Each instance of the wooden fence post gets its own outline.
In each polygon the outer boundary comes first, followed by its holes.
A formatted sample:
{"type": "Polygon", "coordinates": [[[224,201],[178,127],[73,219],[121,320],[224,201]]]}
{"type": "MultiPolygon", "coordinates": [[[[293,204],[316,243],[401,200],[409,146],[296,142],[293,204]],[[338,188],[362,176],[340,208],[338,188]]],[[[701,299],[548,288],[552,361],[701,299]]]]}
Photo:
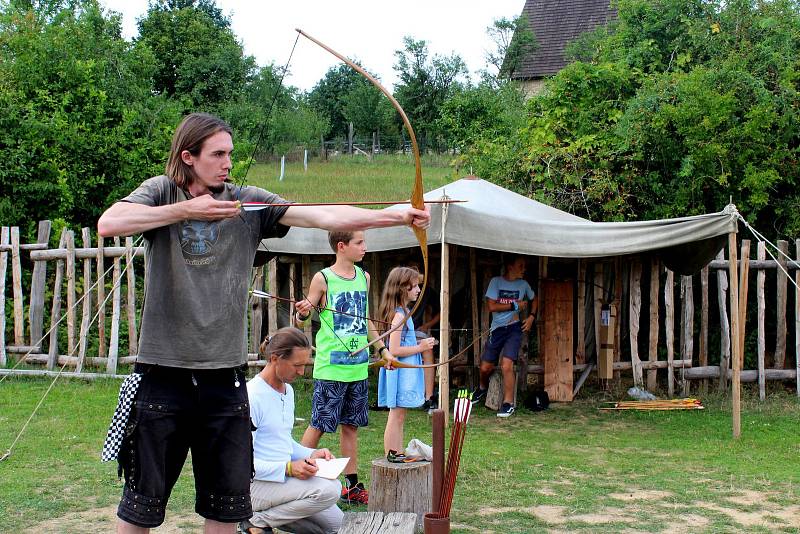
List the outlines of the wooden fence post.
{"type": "Polygon", "coordinates": [[[470,305],[471,311],[473,347],[472,346],[473,365],[477,367],[480,363],[481,340],[479,334],[480,330],[479,303],[483,299],[479,299],[477,292],[477,259],[475,249],[470,246],[469,251],[470,287],[470,305]]]}
{"type": "MultiPolygon", "coordinates": [[[[796,388],[797,396],[800,397],[800,289],[796,289],[795,296],[796,296],[795,319],[795,346],[796,368],[796,388]]],[[[796,258],[799,263],[800,261],[800,239],[796,239],[796,258]]],[[[795,280],[797,287],[800,287],[800,269],[795,271],[795,280]]]]}
{"type": "Polygon", "coordinates": [[[107,357],[106,344],[106,335],[105,326],[106,316],[105,312],[106,308],[105,283],[104,250],[104,238],[98,234],[97,241],[97,254],[96,258],[98,278],[97,285],[97,304],[98,308],[97,313],[98,345],[98,357],[107,357]]]}
{"type": "MultiPolygon", "coordinates": [[[[0,250],[0,309],[3,313],[0,313],[0,365],[7,366],[6,342],[5,337],[5,298],[6,278],[8,258],[8,253],[4,250],[0,250]]],[[[9,227],[3,226],[0,230],[0,245],[8,245],[10,238],[9,227]]]]}
{"type": "Polygon", "coordinates": [[[11,227],[11,243],[12,249],[11,253],[12,273],[13,295],[14,333],[15,345],[20,346],[25,345],[24,324],[24,317],[23,313],[24,307],[24,297],[22,289],[21,261],[20,254],[20,236],[18,227],[11,227]]]}
{"type": "MultiPolygon", "coordinates": [[[[732,363],[732,419],[733,437],[738,438],[741,434],[740,401],[740,361],[741,357],[739,339],[739,309],[738,279],[736,271],[737,267],[736,233],[731,232],[729,236],[729,247],[730,303],[731,345],[732,363]]],[[[727,370],[720,370],[727,375],[727,370]]]]}
{"type": "MultiPolygon", "coordinates": [[[[693,281],[691,276],[681,276],[681,300],[682,304],[681,331],[681,358],[691,362],[693,358],[694,340],[694,311],[693,288],[693,281]]],[[[686,366],[684,363],[681,368],[682,392],[684,396],[688,395],[688,381],[684,377],[684,370],[686,366]]]]}
{"type": "MultiPolygon", "coordinates": [[[[587,265],[585,259],[578,259],[578,282],[576,287],[577,293],[577,316],[576,320],[577,328],[577,335],[575,357],[575,365],[586,364],[586,313],[585,309],[586,303],[586,291],[589,284],[586,278],[587,265]]],[[[538,316],[536,321],[539,322],[538,316]]]]}
{"type": "Polygon", "coordinates": [[[668,268],[664,288],[665,318],[665,332],[667,352],[667,375],[668,393],[669,397],[674,397],[674,273],[668,268]]]}
{"type": "MultiPolygon", "coordinates": [[[[718,284],[718,307],[720,316],[721,340],[720,371],[718,389],[723,392],[727,389],[728,371],[730,364],[731,347],[730,340],[730,329],[727,310],[727,298],[728,284],[727,275],[724,269],[717,270],[718,284]]],[[[717,257],[718,260],[724,260],[724,252],[721,250],[717,257]]]]}
{"type": "MultiPolygon", "coordinates": [[[[41,347],[44,313],[44,301],[45,287],[47,276],[47,261],[36,261],[34,263],[31,281],[30,308],[29,316],[30,328],[30,345],[41,347]]],[[[51,229],[51,221],[47,220],[43,220],[38,223],[37,243],[46,245],[49,242],[51,229]]]]}
{"type": "MultiPolygon", "coordinates": [[[[648,360],[655,363],[658,359],[659,319],[659,302],[660,264],[657,258],[651,259],[650,274],[650,302],[649,343],[649,349],[648,360]]],[[[657,385],[657,369],[654,368],[647,371],[647,387],[649,391],[654,391],[657,385]]]]}
{"type": "MultiPolygon", "coordinates": [[[[251,296],[250,301],[251,311],[250,346],[253,352],[257,354],[256,360],[258,360],[259,348],[261,341],[261,334],[263,322],[263,312],[264,308],[263,299],[251,296]]],[[[259,290],[263,290],[264,284],[264,266],[254,267],[254,276],[253,289],[259,290]]]]}
{"type": "MultiPolygon", "coordinates": [[[[698,356],[700,368],[708,366],[708,336],[709,306],[709,268],[707,264],[701,272],[701,324],[698,356]]],[[[703,395],[707,394],[708,390],[708,379],[702,379],[700,386],[700,390],[703,395]]]]}
{"type": "MultiPolygon", "coordinates": [[[[269,292],[275,296],[278,296],[279,287],[277,277],[277,258],[273,258],[268,262],[269,292]]],[[[271,337],[277,330],[277,299],[273,298],[268,300],[267,308],[268,310],[268,333],[271,337]]]]}
{"type": "Polygon", "coordinates": [[[130,235],[125,238],[125,250],[127,282],[126,305],[128,325],[129,343],[129,355],[138,355],[138,343],[136,313],[136,303],[134,257],[133,239],[130,235]]]}
{"type": "Polygon", "coordinates": [[[778,240],[778,248],[780,252],[777,256],[779,267],[777,274],[777,287],[776,291],[777,299],[776,328],[776,343],[774,364],[774,368],[782,370],[785,366],[787,325],[786,318],[787,290],[788,279],[785,273],[787,268],[787,263],[785,254],[788,255],[788,242],[784,240],[778,240]]]}
{"type": "MultiPolygon", "coordinates": [[[[758,376],[759,396],[761,400],[765,400],[765,299],[765,282],[766,274],[764,269],[759,269],[757,273],[757,282],[756,286],[757,300],[757,356],[758,376]]],[[[757,260],[766,260],[766,247],[764,241],[759,241],[757,245],[757,260]]]]}
{"type": "MultiPolygon", "coordinates": [[[[59,351],[58,346],[58,325],[60,320],[61,310],[61,287],[63,282],[64,270],[64,261],[60,260],[56,260],[56,268],[51,311],[51,326],[49,336],[48,358],[47,369],[52,371],[57,364],[59,351]]],[[[59,248],[65,248],[69,230],[63,227],[59,242],[59,248]]]]}
{"type": "Polygon", "coordinates": [[[638,335],[640,323],[641,301],[641,283],[642,265],[640,260],[637,259],[632,262],[630,271],[629,310],[629,323],[631,359],[632,363],[634,386],[643,387],[643,379],[641,362],[639,357],[638,348],[638,335]]]}
{"type": "Polygon", "coordinates": [[[67,234],[66,245],[67,253],[65,267],[67,286],[67,328],[68,348],[67,352],[68,356],[73,356],[76,348],[75,339],[75,320],[76,316],[75,309],[76,296],[75,279],[75,257],[74,234],[70,229],[67,234]]]}
{"type": "MultiPolygon", "coordinates": [[[[301,273],[303,292],[307,292],[310,285],[313,274],[311,273],[310,259],[307,254],[302,256],[301,273]]],[[[312,326],[312,322],[308,321],[304,327],[305,334],[311,339],[313,333],[312,326]]]]}
{"type": "Polygon", "coordinates": [[[750,240],[742,240],[740,261],[739,268],[739,314],[739,346],[740,344],[739,356],[740,370],[743,369],[743,365],[745,353],[744,348],[746,325],[746,317],[747,305],[750,257],[750,240]]]}
{"type": "MultiPolygon", "coordinates": [[[[112,285],[112,310],[111,329],[107,367],[107,374],[116,374],[119,355],[119,332],[121,309],[120,297],[121,271],[120,265],[121,259],[120,255],[113,258],[112,285]]],[[[120,244],[119,237],[114,237],[114,246],[119,248],[120,244]]]]}
{"type": "MultiPolygon", "coordinates": [[[[88,338],[90,319],[92,309],[91,296],[92,292],[90,290],[92,283],[91,258],[86,257],[83,261],[83,291],[82,314],[81,324],[79,334],[79,340],[78,359],[75,372],[79,373],[83,371],[83,365],[85,358],[88,338]]],[[[91,237],[89,228],[82,228],[82,239],[84,248],[91,248],[91,237]]]]}

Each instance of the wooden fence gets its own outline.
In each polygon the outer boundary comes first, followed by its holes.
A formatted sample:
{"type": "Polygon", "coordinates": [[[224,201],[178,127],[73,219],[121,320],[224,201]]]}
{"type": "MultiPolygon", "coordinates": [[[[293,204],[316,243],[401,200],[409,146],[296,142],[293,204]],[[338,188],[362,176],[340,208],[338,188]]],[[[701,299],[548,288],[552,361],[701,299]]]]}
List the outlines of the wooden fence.
{"type": "MultiPolygon", "coordinates": [[[[65,229],[59,237],[58,248],[50,248],[51,222],[41,221],[36,243],[21,244],[18,227],[3,227],[0,236],[0,310],[8,310],[0,315],[0,373],[8,373],[22,363],[51,371],[64,366],[77,375],[116,375],[120,364],[132,364],[138,351],[137,319],[146,277],[144,250],[133,238],[93,241],[88,227],[81,230],[80,247],[73,232],[65,229]]],[[[617,258],[616,265],[627,261],[626,280],[617,280],[613,302],[617,310],[625,309],[629,360],[621,358],[622,326],[614,332],[616,350],[612,367],[615,373],[630,369],[635,383],[654,390],[660,373],[665,376],[669,395],[673,395],[677,385],[686,393],[690,380],[700,380],[704,389],[712,378],[724,389],[731,373],[730,319],[727,306],[728,264],[722,253],[695,277],[676,277],[657,261],[638,258],[617,258]],[[719,365],[709,366],[709,325],[714,303],[709,301],[711,283],[716,285],[716,305],[720,331],[719,365]],[[676,346],[675,317],[678,313],[680,329],[676,346]],[[648,331],[647,341],[639,340],[639,330],[648,331]],[[666,360],[659,360],[659,349],[666,347],[666,360]],[[642,300],[649,301],[649,308],[642,311],[642,300]],[[641,285],[649,273],[649,288],[641,285]],[[693,300],[699,294],[699,313],[693,300]],[[647,346],[647,354],[639,354],[642,346],[647,346]]],[[[762,400],[767,380],[794,380],[800,396],[800,296],[783,271],[777,268],[778,262],[800,284],[798,262],[767,260],[763,244],[758,244],[754,259],[742,263],[739,297],[741,303],[748,303],[748,270],[755,272],[756,312],[748,319],[744,304],[739,323],[757,331],[757,369],[741,371],[742,382],[757,381],[762,400]],[[794,293],[794,350],[787,346],[789,292],[794,293]],[[766,332],[767,300],[774,309],[774,332],[766,332]],[[774,279],[774,300],[767,298],[766,278],[774,279]],[[773,365],[767,368],[767,355],[772,354],[773,365]]],[[[274,259],[254,272],[255,288],[263,288],[279,278],[279,266],[289,281],[287,298],[293,299],[309,284],[312,273],[309,257],[274,259]]],[[[250,365],[261,365],[256,352],[265,319],[269,331],[276,330],[280,314],[290,315],[275,300],[251,302],[250,365]]],[[[578,292],[578,310],[589,300],[594,301],[594,332],[600,332],[600,306],[609,299],[603,297],[602,270],[595,270],[594,290],[578,292]]],[[[584,350],[588,318],[579,313],[577,319],[578,340],[573,370],[587,376],[592,367],[584,350]]],[[[751,258],[750,241],[741,242],[741,258],[751,258]]],[[[578,261],[578,279],[583,281],[588,261],[578,261]]],[[[380,271],[380,258],[373,253],[369,263],[376,273],[380,271]]],[[[544,374],[544,365],[528,365],[528,373],[544,374]]],[[[788,242],[782,240],[778,245],[788,255],[788,242]]],[[[379,287],[380,276],[374,278],[373,290],[379,287]]],[[[739,344],[743,344],[745,332],[741,327],[739,344]]],[[[621,278],[622,269],[616,269],[615,276],[621,278]]],[[[797,239],[795,259],[800,245],[797,239]]]]}

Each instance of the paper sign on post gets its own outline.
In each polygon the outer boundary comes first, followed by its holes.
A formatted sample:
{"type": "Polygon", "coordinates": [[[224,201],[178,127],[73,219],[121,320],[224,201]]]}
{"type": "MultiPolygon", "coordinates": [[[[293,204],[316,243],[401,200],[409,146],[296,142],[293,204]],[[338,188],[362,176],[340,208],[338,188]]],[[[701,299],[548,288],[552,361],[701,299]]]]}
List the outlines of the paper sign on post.
{"type": "Polygon", "coordinates": [[[350,457],[345,457],[343,458],[337,458],[329,460],[321,459],[315,459],[318,470],[315,474],[315,476],[333,480],[338,478],[343,471],[349,461],[350,457]]]}

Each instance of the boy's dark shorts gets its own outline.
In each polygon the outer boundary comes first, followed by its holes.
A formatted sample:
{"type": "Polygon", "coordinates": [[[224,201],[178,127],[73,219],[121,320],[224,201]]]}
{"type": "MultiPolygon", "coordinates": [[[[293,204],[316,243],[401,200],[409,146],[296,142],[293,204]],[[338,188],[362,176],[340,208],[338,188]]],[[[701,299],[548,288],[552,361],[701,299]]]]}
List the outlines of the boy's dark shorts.
{"type": "Polygon", "coordinates": [[[253,470],[252,440],[245,373],[242,368],[196,370],[137,364],[136,372],[144,372],[126,430],[125,440],[119,455],[120,465],[125,475],[125,486],[117,514],[119,518],[139,527],[150,528],[159,526],[164,520],[165,508],[172,489],[180,474],[189,450],[191,450],[196,493],[195,511],[205,518],[226,523],[234,523],[250,518],[252,513],[249,489],[253,470]]]}
{"type": "Polygon", "coordinates": [[[368,379],[352,382],[344,382],[325,380],[315,380],[314,384],[312,404],[312,413],[310,426],[326,433],[334,433],[340,424],[360,427],[368,425],[368,379]]]}
{"type": "Polygon", "coordinates": [[[522,341],[522,331],[520,322],[516,322],[509,325],[497,328],[491,332],[488,340],[485,346],[481,359],[488,362],[496,364],[501,356],[516,362],[522,341]]]}

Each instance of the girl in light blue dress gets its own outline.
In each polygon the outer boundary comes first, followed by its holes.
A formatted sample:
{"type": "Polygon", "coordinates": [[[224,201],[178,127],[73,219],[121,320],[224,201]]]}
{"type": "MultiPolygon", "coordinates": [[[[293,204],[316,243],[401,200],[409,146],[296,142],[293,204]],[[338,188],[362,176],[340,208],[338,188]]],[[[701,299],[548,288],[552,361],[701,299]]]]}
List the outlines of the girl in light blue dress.
{"type": "MultiPolygon", "coordinates": [[[[425,400],[424,372],[422,368],[399,368],[388,370],[382,367],[379,372],[378,393],[378,405],[390,408],[384,435],[384,446],[386,454],[404,451],[403,439],[404,423],[407,408],[415,408],[421,406],[425,400]]],[[[383,333],[400,324],[409,309],[409,305],[418,298],[420,291],[420,272],[406,267],[397,267],[392,270],[387,277],[380,304],[379,312],[383,333]]],[[[435,338],[416,339],[413,320],[409,316],[404,326],[395,330],[389,335],[388,342],[389,352],[401,363],[422,365],[421,352],[432,349],[436,342],[435,338]]]]}

